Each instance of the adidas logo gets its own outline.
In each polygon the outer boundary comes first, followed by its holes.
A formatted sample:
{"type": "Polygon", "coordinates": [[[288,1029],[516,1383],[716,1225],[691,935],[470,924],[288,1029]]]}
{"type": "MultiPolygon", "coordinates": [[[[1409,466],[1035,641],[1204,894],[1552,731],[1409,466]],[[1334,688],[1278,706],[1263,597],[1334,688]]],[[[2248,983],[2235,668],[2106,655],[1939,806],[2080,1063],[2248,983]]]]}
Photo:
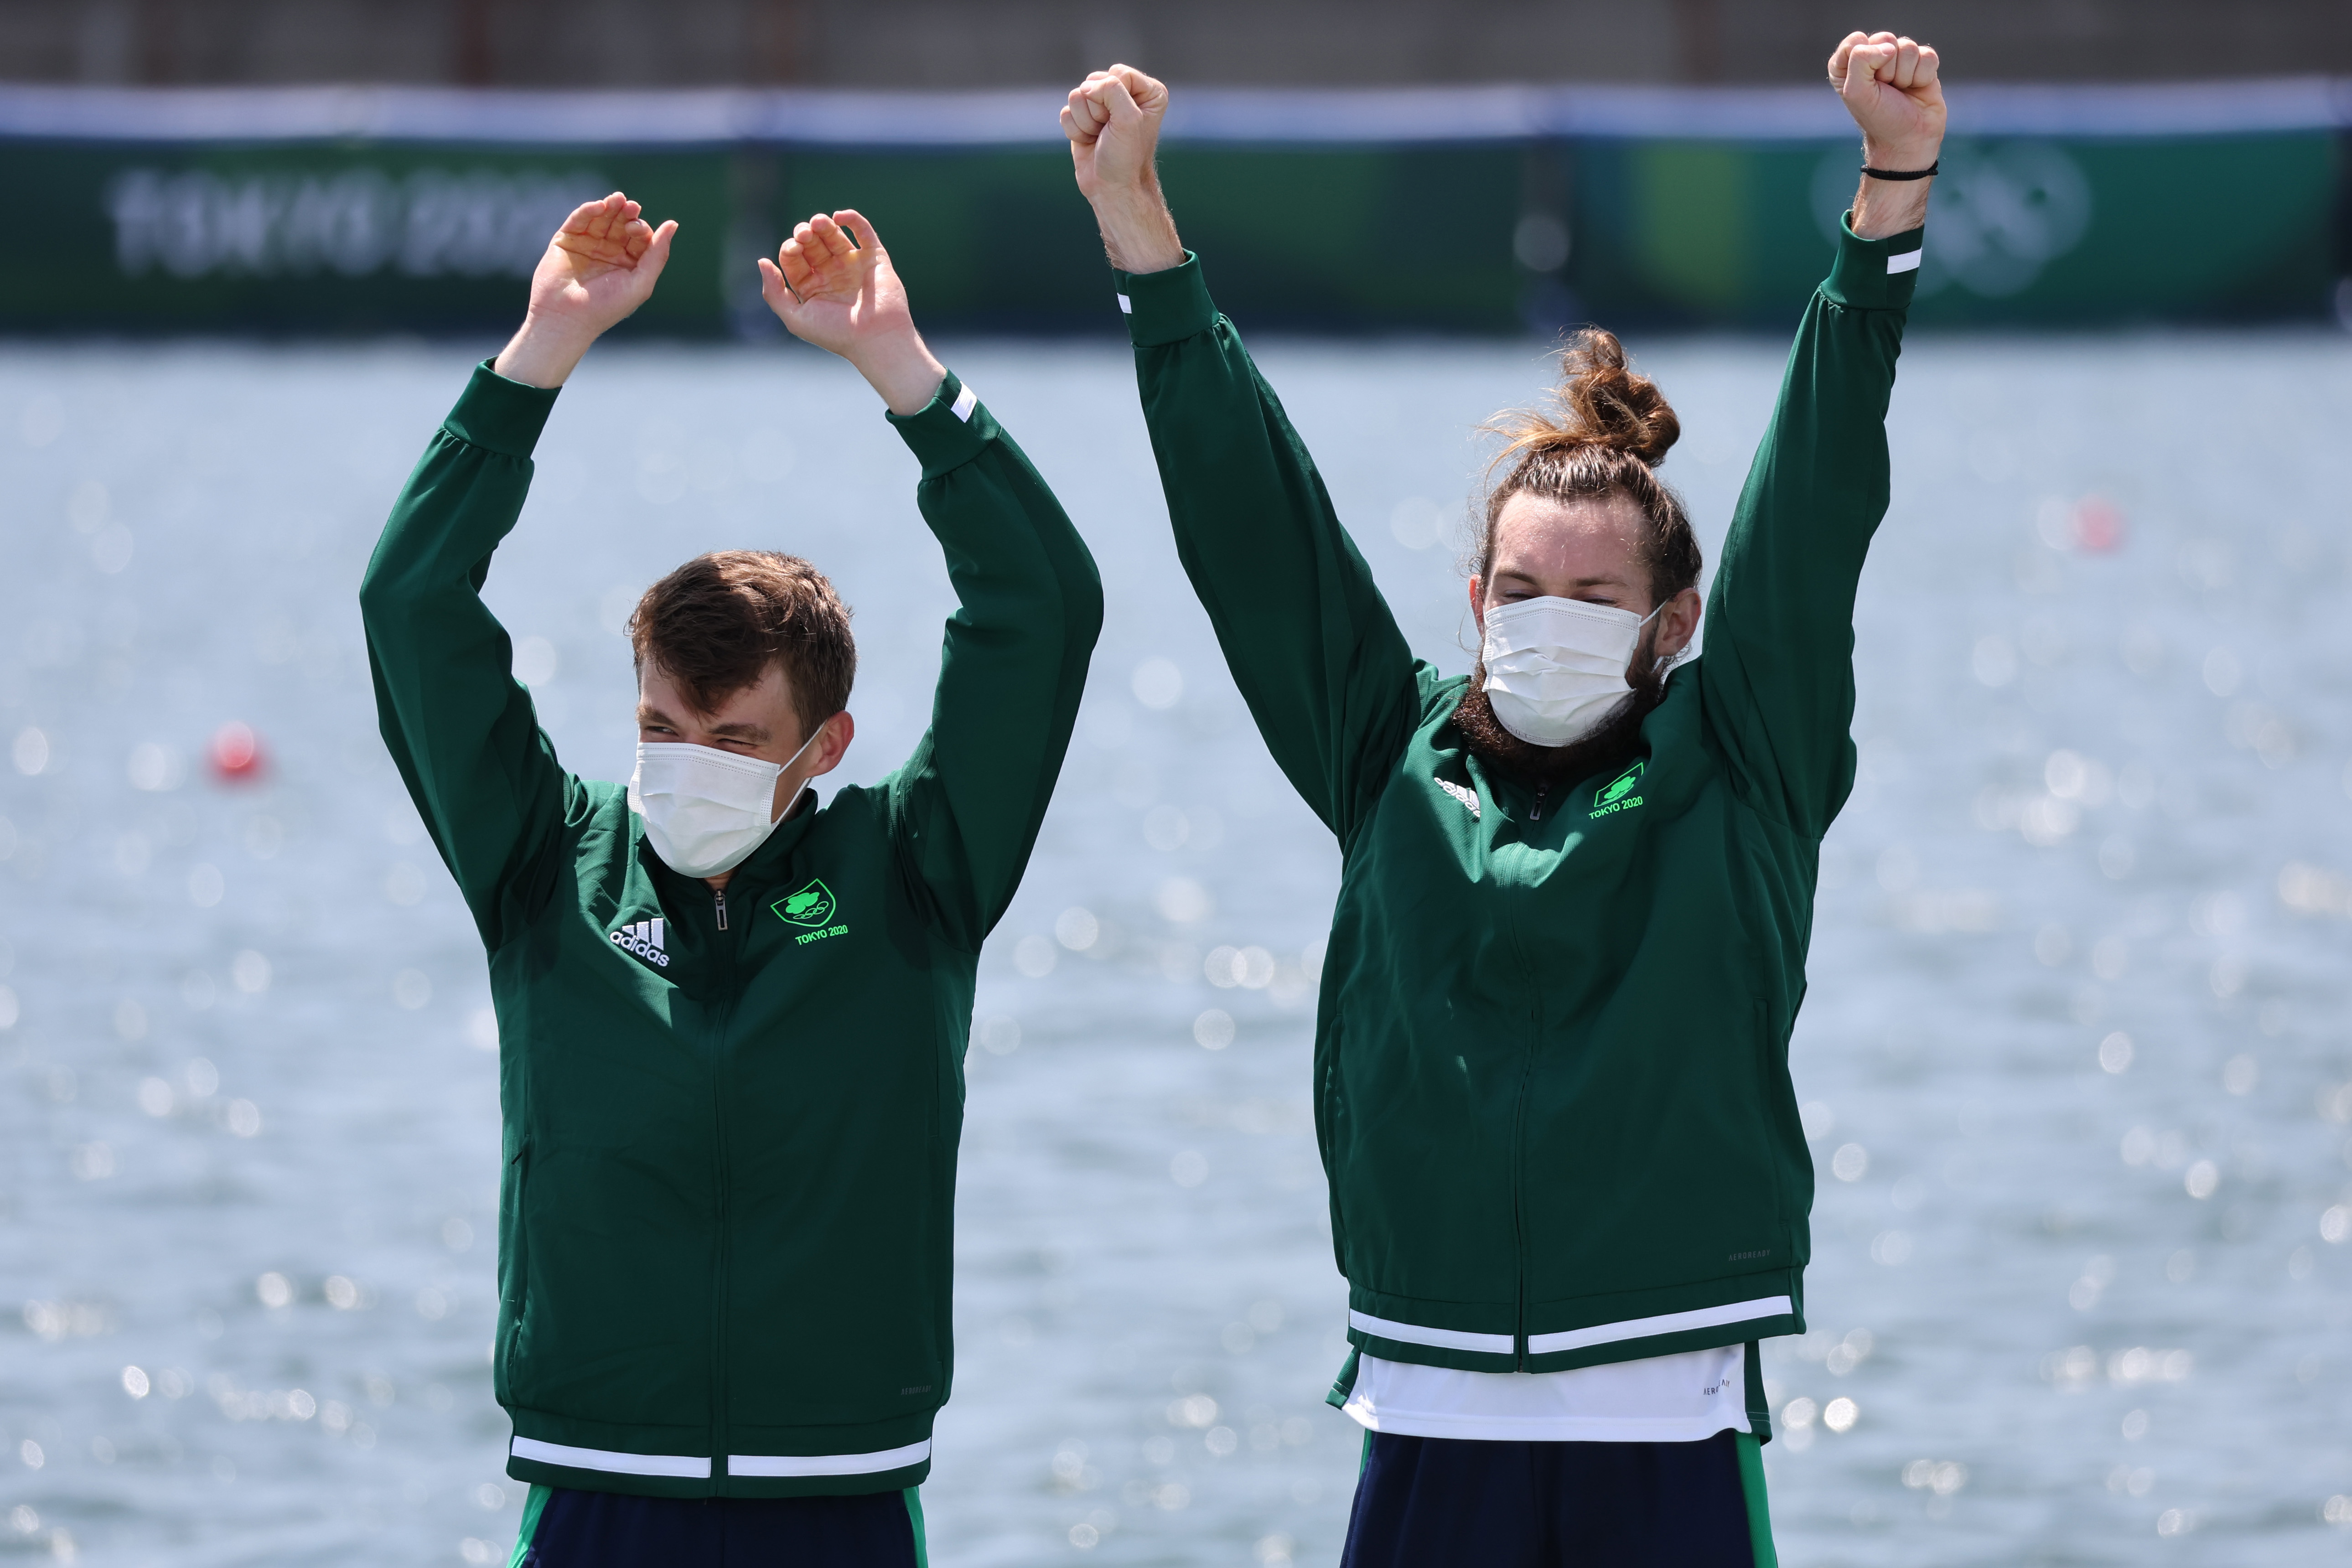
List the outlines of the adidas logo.
{"type": "Polygon", "coordinates": [[[629,925],[611,932],[609,940],[617,946],[659,967],[668,967],[671,959],[665,950],[665,919],[657,917],[629,925]]]}

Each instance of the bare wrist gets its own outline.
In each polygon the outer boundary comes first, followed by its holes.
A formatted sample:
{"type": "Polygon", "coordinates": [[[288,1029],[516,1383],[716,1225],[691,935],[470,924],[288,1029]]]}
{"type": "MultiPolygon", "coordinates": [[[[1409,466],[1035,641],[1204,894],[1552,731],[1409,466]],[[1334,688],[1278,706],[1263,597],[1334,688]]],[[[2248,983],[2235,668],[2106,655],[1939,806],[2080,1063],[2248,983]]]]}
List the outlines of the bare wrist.
{"type": "Polygon", "coordinates": [[[599,334],[527,315],[525,321],[493,363],[492,369],[500,375],[523,384],[549,389],[562,386],[599,334]]]}
{"type": "Polygon", "coordinates": [[[1940,142],[1900,144],[1875,142],[1865,135],[1864,142],[1864,163],[1867,167],[1895,172],[1910,173],[1931,168],[1938,161],[1940,142]]]}
{"type": "Polygon", "coordinates": [[[946,378],[945,366],[932,355],[919,335],[909,328],[905,333],[859,347],[845,357],[883,399],[891,412],[904,417],[921,412],[930,402],[946,378]]]}
{"type": "Polygon", "coordinates": [[[1097,194],[1094,205],[1105,246],[1114,265],[1123,271],[1138,275],[1171,269],[1184,263],[1183,248],[1156,179],[1137,185],[1097,194]]]}

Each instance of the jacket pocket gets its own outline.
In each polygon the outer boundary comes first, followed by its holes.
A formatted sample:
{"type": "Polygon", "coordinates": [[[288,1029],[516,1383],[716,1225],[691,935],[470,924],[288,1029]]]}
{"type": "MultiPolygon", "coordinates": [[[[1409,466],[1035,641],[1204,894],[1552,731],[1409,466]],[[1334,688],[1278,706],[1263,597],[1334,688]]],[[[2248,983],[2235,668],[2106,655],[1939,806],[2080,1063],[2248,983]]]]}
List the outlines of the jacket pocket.
{"type": "Polygon", "coordinates": [[[1338,1158],[1345,1108],[1339,1069],[1340,1041],[1336,1029],[1318,1049],[1314,1062],[1315,1091],[1314,1111],[1318,1151],[1327,1176],[1330,1224],[1336,1261],[1343,1277],[1349,1272],[1342,1203],[1343,1175],[1338,1158]]]}
{"type": "Polygon", "coordinates": [[[504,1173],[506,1191],[502,1195],[499,1274],[500,1289],[494,1367],[494,1396],[502,1406],[513,1405],[529,1295],[529,1229],[524,1213],[531,1150],[528,1142],[521,1143],[504,1173]]]}
{"type": "Polygon", "coordinates": [[[1759,997],[1753,999],[1754,1045],[1758,1067],[1759,1100],[1766,1112],[1770,1131],[1766,1155],[1770,1175],[1775,1223],[1785,1231],[1798,1216],[1792,1197],[1789,1152],[1796,1150],[1798,1158],[1809,1157],[1786,1062],[1786,1040],[1775,1027],[1769,1000],[1759,997]]]}

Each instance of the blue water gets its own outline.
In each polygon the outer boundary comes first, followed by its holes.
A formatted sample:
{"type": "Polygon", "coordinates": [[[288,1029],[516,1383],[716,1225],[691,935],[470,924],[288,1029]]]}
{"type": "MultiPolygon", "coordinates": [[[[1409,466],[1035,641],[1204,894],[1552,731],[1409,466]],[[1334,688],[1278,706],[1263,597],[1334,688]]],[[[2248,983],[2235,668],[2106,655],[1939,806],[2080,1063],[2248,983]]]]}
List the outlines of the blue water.
{"type": "MultiPolygon", "coordinates": [[[[1895,501],[1857,613],[1862,782],[1831,837],[1795,1070],[1822,1177],[1808,1337],[1767,1350],[1781,1436],[1766,1460],[1789,1564],[2339,1562],[2352,1521],[2352,341],[2316,334],[1915,342],[1895,402],[1895,501]]],[[[488,1380],[498,1110],[478,942],[378,744],[352,592],[384,510],[478,346],[16,345],[0,364],[0,1550],[138,1564],[502,1562],[520,1515],[488,1380]],[[215,781],[205,749],[233,721],[259,736],[258,779],[215,781]]],[[[949,354],[1032,453],[1097,549],[1112,607],[1076,742],[1025,887],[984,961],[960,1200],[959,1371],[925,1501],[939,1564],[1331,1563],[1341,1540],[1360,1435],[1319,1399],[1344,1351],[1307,1091],[1312,978],[1338,874],[1335,850],[1265,759],[1175,563],[1123,349],[971,343],[949,354]]],[[[696,550],[752,543],[812,555],[856,606],[863,664],[848,776],[879,777],[916,739],[950,600],[902,448],[847,370],[796,349],[646,349],[592,356],[542,443],[541,484],[488,587],[563,757],[588,775],[625,777],[632,736],[623,613],[645,582],[696,550]]],[[[1262,353],[1417,648],[1450,670],[1470,663],[1453,548],[1481,417],[1540,388],[1533,346],[1271,344],[1262,353]]],[[[1713,549],[1778,380],[1777,343],[1637,342],[1689,432],[1670,463],[1713,549]]]]}

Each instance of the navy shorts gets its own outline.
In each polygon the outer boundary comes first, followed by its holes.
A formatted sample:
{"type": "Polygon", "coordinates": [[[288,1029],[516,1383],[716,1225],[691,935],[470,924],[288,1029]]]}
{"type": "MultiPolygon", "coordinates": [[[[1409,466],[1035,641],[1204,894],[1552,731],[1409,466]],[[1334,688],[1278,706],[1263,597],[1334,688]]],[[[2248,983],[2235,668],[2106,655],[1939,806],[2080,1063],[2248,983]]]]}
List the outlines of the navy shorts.
{"type": "Polygon", "coordinates": [[[510,1568],[924,1568],[926,1552],[919,1496],[915,1489],[862,1495],[761,1499],[678,1500],[532,1486],[510,1568]]]}
{"type": "Polygon", "coordinates": [[[1726,1431],[1704,1441],[1683,1443],[1524,1442],[1433,1438],[1370,1432],[1341,1568],[1775,1568],[1755,1437],[1726,1431]]]}

